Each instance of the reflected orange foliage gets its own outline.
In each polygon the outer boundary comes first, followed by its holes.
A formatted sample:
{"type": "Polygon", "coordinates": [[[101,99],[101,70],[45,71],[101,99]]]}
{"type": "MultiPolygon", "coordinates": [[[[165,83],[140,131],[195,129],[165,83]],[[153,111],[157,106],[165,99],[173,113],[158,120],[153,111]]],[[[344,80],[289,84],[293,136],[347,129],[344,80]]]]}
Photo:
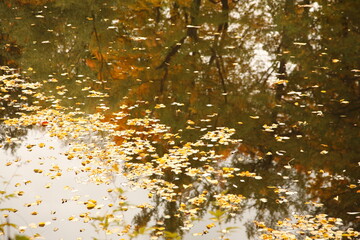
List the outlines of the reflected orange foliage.
{"type": "Polygon", "coordinates": [[[86,59],[85,62],[86,60],[86,65],[90,68],[92,69],[96,69],[97,61],[96,60],[86,59]]]}

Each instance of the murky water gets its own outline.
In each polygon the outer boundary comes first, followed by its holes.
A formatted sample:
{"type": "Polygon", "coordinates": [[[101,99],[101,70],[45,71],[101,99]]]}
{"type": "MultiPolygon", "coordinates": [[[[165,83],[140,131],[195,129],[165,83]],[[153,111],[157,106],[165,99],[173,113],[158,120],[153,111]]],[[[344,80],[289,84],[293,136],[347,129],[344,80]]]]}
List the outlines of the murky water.
{"type": "MultiPolygon", "coordinates": [[[[2,0],[0,4],[0,63],[2,76],[0,83],[0,114],[1,118],[0,141],[1,208],[15,208],[17,212],[5,210],[0,223],[16,223],[21,228],[2,227],[3,237],[13,237],[17,234],[48,239],[258,239],[269,230],[263,226],[286,230],[285,217],[294,220],[294,216],[326,214],[335,218],[339,229],[359,229],[359,167],[360,51],[359,20],[360,2],[355,0],[341,1],[202,1],[198,0],[170,1],[124,1],[2,0]]],[[[297,226],[292,226],[288,233],[299,234],[297,226]]],[[[323,225],[314,228],[323,229],[323,225]]]]}

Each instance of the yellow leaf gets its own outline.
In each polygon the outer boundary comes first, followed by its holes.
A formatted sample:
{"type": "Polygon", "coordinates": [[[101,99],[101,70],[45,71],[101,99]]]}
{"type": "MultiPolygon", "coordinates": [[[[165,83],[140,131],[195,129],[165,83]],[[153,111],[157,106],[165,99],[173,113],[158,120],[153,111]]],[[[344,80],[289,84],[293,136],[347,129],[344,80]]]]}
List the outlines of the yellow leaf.
{"type": "Polygon", "coordinates": [[[89,200],[86,205],[87,209],[90,209],[88,210],[95,208],[96,206],[96,201],[94,200],[89,200]]]}
{"type": "Polygon", "coordinates": [[[216,225],[213,223],[210,224],[206,225],[207,229],[210,229],[216,225]]]}
{"type": "Polygon", "coordinates": [[[39,223],[38,224],[39,227],[43,227],[47,224],[45,222],[41,222],[39,223]]]}

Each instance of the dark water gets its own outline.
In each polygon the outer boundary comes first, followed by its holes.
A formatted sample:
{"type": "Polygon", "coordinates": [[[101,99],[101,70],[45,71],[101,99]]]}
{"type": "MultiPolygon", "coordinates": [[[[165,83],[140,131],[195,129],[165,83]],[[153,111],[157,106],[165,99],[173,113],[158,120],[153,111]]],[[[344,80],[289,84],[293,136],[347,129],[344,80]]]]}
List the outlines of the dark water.
{"type": "MultiPolygon", "coordinates": [[[[222,154],[221,160],[200,162],[190,158],[190,166],[199,169],[215,168],[226,174],[225,166],[255,173],[262,178],[227,177],[219,177],[217,186],[182,174],[177,175],[167,171],[159,178],[175,184],[188,197],[197,196],[206,189],[209,202],[201,207],[193,228],[201,232],[211,221],[209,212],[218,209],[211,202],[218,193],[240,194],[245,197],[239,209],[221,219],[224,225],[238,228],[226,235],[231,239],[256,239],[259,235],[252,220],[263,221],[274,228],[277,221],[291,216],[293,212],[304,214],[324,213],[342,219],[345,226],[360,230],[359,223],[359,169],[360,140],[359,136],[360,100],[360,0],[312,1],[308,0],[254,1],[216,1],[186,0],[182,1],[130,0],[123,1],[1,0],[0,5],[0,66],[9,66],[27,82],[43,84],[41,90],[48,99],[36,97],[21,98],[21,89],[1,90],[0,115],[3,120],[19,116],[18,104],[24,103],[44,107],[54,106],[54,99],[70,111],[97,112],[100,106],[106,106],[104,113],[107,117],[124,105],[138,105],[130,113],[135,117],[143,117],[146,109],[152,109],[150,114],[171,128],[171,132],[180,134],[179,147],[189,141],[194,142],[209,131],[222,127],[235,128],[234,138],[242,140],[238,144],[220,145],[215,142],[210,143],[217,154],[222,154]],[[90,98],[85,87],[108,95],[103,98],[90,98]],[[190,184],[194,187],[187,190],[182,186],[190,184]],[[283,192],[274,192],[274,188],[287,190],[283,192]],[[308,202],[322,203],[319,207],[308,202]]],[[[160,221],[167,232],[178,234],[165,239],[191,239],[195,238],[187,227],[185,218],[174,217],[183,199],[179,197],[170,202],[155,197],[156,208],[127,215],[130,223],[139,228],[152,225],[160,221]]],[[[14,128],[3,126],[0,133],[0,139],[4,153],[22,158],[21,141],[29,139],[29,128],[14,128]],[[21,139],[10,144],[5,141],[8,137],[21,139]]],[[[224,232],[204,234],[203,239],[225,239],[224,232]]],[[[159,156],[167,153],[171,146],[165,144],[157,149],[159,156]]],[[[96,235],[83,235],[86,240],[96,235]]]]}

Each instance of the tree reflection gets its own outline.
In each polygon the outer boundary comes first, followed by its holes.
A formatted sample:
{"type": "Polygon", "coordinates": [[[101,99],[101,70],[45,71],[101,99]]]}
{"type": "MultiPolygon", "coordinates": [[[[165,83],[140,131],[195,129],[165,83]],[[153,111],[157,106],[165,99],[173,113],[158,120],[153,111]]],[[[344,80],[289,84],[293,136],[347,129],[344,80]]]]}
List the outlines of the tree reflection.
{"type": "MultiPolygon", "coordinates": [[[[304,211],[311,207],[304,206],[302,199],[321,200],[329,214],[341,217],[358,228],[358,222],[345,212],[359,210],[359,197],[349,188],[343,187],[357,181],[358,173],[359,135],[358,131],[360,95],[358,75],[359,57],[359,1],[312,1],[308,0],[254,1],[203,0],[165,1],[83,1],[75,2],[61,1],[42,3],[27,1],[6,1],[2,9],[9,9],[24,19],[18,20],[25,24],[14,24],[13,15],[4,10],[1,14],[7,17],[1,29],[22,44],[25,50],[19,61],[24,66],[34,68],[38,73],[32,77],[42,80],[54,76],[69,89],[69,93],[84,102],[88,101],[79,87],[73,88],[75,78],[81,82],[90,81],[93,89],[107,91],[110,97],[104,100],[110,108],[107,120],[113,111],[123,104],[133,105],[142,100],[150,110],[160,102],[167,107],[150,112],[150,116],[159,118],[175,132],[179,132],[184,142],[197,140],[202,133],[220,126],[236,128],[236,137],[243,140],[241,144],[230,147],[214,147],[224,156],[220,159],[230,167],[257,173],[264,178],[261,182],[251,178],[247,184],[239,184],[243,177],[236,176],[227,180],[220,177],[224,173],[218,162],[202,163],[192,160],[190,167],[202,169],[213,168],[219,170],[219,189],[214,189],[212,184],[201,182],[184,174],[175,175],[165,170],[163,176],[154,175],[149,178],[160,178],[179,187],[175,201],[166,201],[154,196],[155,210],[144,209],[134,219],[137,231],[153,221],[163,223],[166,231],[183,235],[187,216],[173,217],[186,198],[197,196],[206,190],[207,203],[197,212],[200,219],[210,210],[216,210],[216,206],[211,205],[215,195],[224,192],[245,195],[244,210],[239,210],[235,218],[241,218],[246,208],[256,208],[258,219],[263,219],[273,223],[294,210],[304,211]],[[291,188],[294,183],[298,195],[289,197],[291,204],[279,204],[283,199],[268,186],[274,185],[278,188],[291,188]],[[196,123],[194,129],[187,129],[189,119],[196,123]],[[31,33],[30,37],[24,37],[25,27],[31,33]],[[324,181],[332,182],[329,187],[324,188],[324,181]],[[193,187],[186,189],[182,186],[193,183],[193,187]],[[283,167],[291,165],[295,172],[283,167]],[[334,209],[334,203],[342,206],[334,209]],[[90,78],[77,77],[81,74],[90,78]],[[259,199],[267,198],[266,203],[259,199]],[[296,182],[289,181],[284,175],[296,182]]],[[[160,142],[157,151],[161,157],[171,149],[167,142],[160,142]]],[[[142,109],[133,111],[134,116],[144,114],[142,109]]],[[[123,122],[118,121],[119,129],[128,127],[123,122]]],[[[249,227],[249,235],[253,236],[256,230],[249,227]]]]}
{"type": "MultiPolygon", "coordinates": [[[[352,130],[359,116],[353,112],[358,106],[358,84],[354,75],[350,70],[357,68],[359,59],[355,54],[331,53],[341,50],[328,42],[346,41],[344,34],[333,34],[344,27],[344,23],[329,26],[326,13],[309,6],[311,2],[285,1],[271,4],[271,10],[266,11],[266,7],[249,4],[240,9],[237,4],[232,4],[231,8],[223,1],[214,5],[210,2],[193,1],[191,7],[183,7],[183,12],[179,12],[179,6],[168,6],[178,22],[159,34],[154,34],[144,22],[138,27],[137,36],[145,44],[140,44],[135,55],[147,60],[145,65],[138,65],[134,78],[139,79],[139,87],[132,88],[128,102],[139,97],[149,101],[160,93],[159,100],[169,106],[173,101],[185,103],[184,110],[163,110],[158,116],[169,125],[173,125],[173,119],[184,119],[175,122],[185,122],[185,119],[195,119],[199,121],[211,113],[205,104],[213,104],[218,108],[214,110],[218,115],[210,128],[217,126],[237,126],[236,122],[243,122],[245,127],[236,127],[239,131],[239,135],[249,147],[245,153],[265,157],[268,161],[256,161],[255,171],[260,174],[262,165],[266,169],[273,164],[284,164],[293,159],[303,186],[308,178],[305,173],[310,170],[321,170],[326,162],[333,162],[324,169],[332,174],[340,174],[346,168],[349,183],[356,181],[356,163],[358,133],[352,130]],[[267,51],[269,60],[263,69],[253,69],[251,63],[257,59],[256,51],[261,48],[267,51]],[[152,48],[147,47],[146,43],[154,42],[154,38],[164,42],[152,48]],[[348,79],[340,71],[352,76],[354,82],[350,84],[348,79]],[[259,116],[259,121],[249,120],[248,116],[259,116]],[[265,13],[261,16],[250,14],[257,11],[265,13]],[[210,16],[212,14],[217,16],[217,21],[212,21],[210,16]],[[177,39],[169,39],[167,35],[174,36],[180,35],[177,39]],[[274,128],[261,128],[265,124],[274,128]],[[246,6],[256,11],[247,11],[246,6]],[[276,27],[265,27],[272,24],[276,27]],[[344,118],[345,112],[350,114],[344,118]],[[241,112],[241,116],[233,115],[241,112]]],[[[165,10],[161,18],[158,11],[150,11],[151,7],[140,19],[157,19],[156,24],[164,28],[169,22],[165,10]]],[[[338,212],[328,205],[329,198],[321,194],[313,194],[328,206],[328,212],[350,218],[345,214],[346,205],[338,212]]],[[[320,5],[327,11],[334,10],[327,16],[337,15],[342,3],[338,3],[320,5]]],[[[358,26],[351,17],[339,17],[346,19],[353,28],[346,31],[358,37],[358,26]]],[[[333,188],[329,188],[332,197],[342,193],[333,188]]],[[[180,129],[186,127],[178,125],[173,127],[180,129]]],[[[151,25],[151,30],[159,30],[151,25]]],[[[223,188],[231,189],[230,185],[223,188]]],[[[240,169],[246,169],[247,164],[240,169]]]]}
{"type": "Polygon", "coordinates": [[[17,116],[20,110],[22,104],[24,105],[28,104],[27,97],[22,95],[22,89],[16,86],[13,86],[9,83],[12,81],[16,82],[18,77],[16,69],[17,65],[17,61],[22,51],[15,41],[12,41],[9,35],[0,31],[0,89],[0,145],[6,150],[10,149],[12,153],[19,145],[19,140],[25,137],[27,133],[27,129],[4,126],[2,122],[4,119],[17,116]]]}

